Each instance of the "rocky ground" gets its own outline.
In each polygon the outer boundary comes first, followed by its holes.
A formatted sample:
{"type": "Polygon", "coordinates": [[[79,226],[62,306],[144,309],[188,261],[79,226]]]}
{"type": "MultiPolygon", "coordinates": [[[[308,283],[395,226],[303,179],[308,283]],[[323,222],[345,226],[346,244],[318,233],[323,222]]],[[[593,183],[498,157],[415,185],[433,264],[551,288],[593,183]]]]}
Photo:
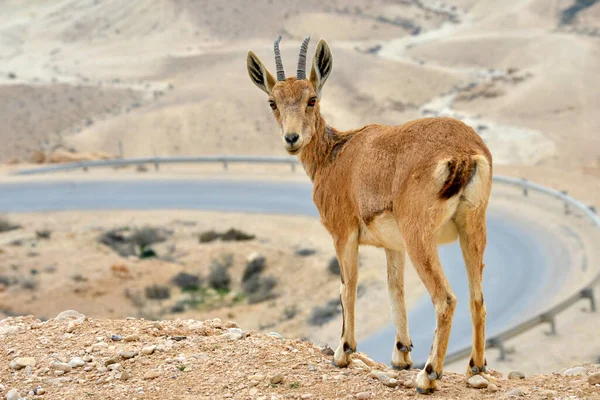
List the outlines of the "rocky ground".
{"type": "MultiPolygon", "coordinates": [[[[380,399],[417,398],[413,383],[418,370],[395,372],[361,354],[355,354],[350,369],[338,369],[331,365],[331,349],[319,347],[308,341],[283,339],[277,332],[265,334],[239,328],[235,323],[213,319],[202,322],[194,320],[150,321],[142,319],[104,320],[90,318],[70,309],[45,322],[31,316],[6,318],[0,322],[0,392],[7,400],[30,399],[269,399],[380,399]]],[[[600,399],[600,365],[585,364],[551,374],[528,377],[515,370],[505,376],[491,370],[497,379],[494,383],[481,379],[466,381],[463,374],[445,373],[438,392],[431,397],[443,399],[517,398],[538,399],[600,399]]]]}

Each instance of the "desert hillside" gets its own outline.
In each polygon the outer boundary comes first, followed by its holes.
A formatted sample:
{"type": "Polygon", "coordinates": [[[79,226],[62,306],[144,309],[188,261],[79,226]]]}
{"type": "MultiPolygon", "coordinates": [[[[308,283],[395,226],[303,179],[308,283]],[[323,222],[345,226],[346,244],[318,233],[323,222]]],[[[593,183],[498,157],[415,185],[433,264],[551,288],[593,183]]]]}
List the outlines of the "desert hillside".
{"type": "MultiPolygon", "coordinates": [[[[104,320],[88,318],[70,309],[45,322],[30,316],[4,319],[0,324],[0,341],[4,350],[0,356],[0,392],[7,400],[34,399],[183,399],[392,399],[415,398],[414,380],[418,370],[393,371],[359,353],[354,355],[350,369],[338,369],[331,364],[331,348],[317,346],[308,341],[284,339],[276,332],[264,334],[240,328],[233,322],[216,319],[204,321],[189,320],[153,321],[131,318],[124,320],[104,320]]],[[[492,370],[492,378],[466,383],[464,375],[445,373],[433,398],[455,399],[510,398],[545,399],[558,398],[600,400],[600,365],[584,364],[551,374],[528,377],[518,371],[502,374],[492,370]]]]}
{"type": "Polygon", "coordinates": [[[36,148],[48,151],[57,146],[127,156],[213,154],[284,154],[265,98],[250,81],[245,70],[245,53],[252,48],[268,65],[273,66],[272,43],[277,34],[283,34],[282,53],[288,74],[294,74],[299,41],[307,34],[312,34],[311,53],[319,37],[330,41],[336,65],[324,93],[322,110],[330,123],[342,130],[373,122],[395,124],[420,116],[453,115],[473,125],[491,147],[497,164],[539,165],[598,175],[599,96],[597,71],[600,67],[600,3],[576,0],[479,1],[465,0],[432,1],[410,0],[391,2],[382,0],[334,2],[228,2],[226,6],[209,1],[139,0],[123,3],[119,1],[65,0],[41,3],[32,1],[4,1],[0,24],[0,97],[5,105],[0,112],[1,161],[26,160],[36,148]]]}

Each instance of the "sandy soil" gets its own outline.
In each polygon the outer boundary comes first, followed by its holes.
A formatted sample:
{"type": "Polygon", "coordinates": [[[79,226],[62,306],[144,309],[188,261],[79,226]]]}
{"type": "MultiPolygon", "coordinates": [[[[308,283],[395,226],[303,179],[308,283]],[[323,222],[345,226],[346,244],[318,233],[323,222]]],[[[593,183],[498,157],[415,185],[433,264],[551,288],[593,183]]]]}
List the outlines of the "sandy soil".
{"type": "Polygon", "coordinates": [[[0,151],[0,160],[26,159],[31,150],[63,144],[81,151],[97,151],[128,156],[192,154],[283,154],[265,98],[249,81],[244,70],[244,56],[250,47],[270,65],[273,38],[281,32],[284,63],[292,74],[300,39],[310,32],[314,37],[309,53],[320,36],[331,41],[336,66],[323,97],[323,112],[332,125],[345,130],[369,123],[398,124],[418,116],[453,115],[473,125],[491,147],[497,164],[539,165],[586,173],[586,168],[598,168],[598,94],[593,89],[600,58],[597,45],[600,35],[597,5],[577,11],[565,19],[571,5],[569,1],[548,2],[540,0],[498,2],[453,0],[436,2],[404,1],[392,4],[383,0],[332,2],[279,2],[276,7],[265,2],[254,5],[237,0],[220,7],[209,1],[136,0],[125,7],[117,0],[101,2],[64,0],[41,4],[33,1],[6,1],[0,21],[0,96],[10,99],[0,136],[5,144],[0,151]]]}
{"type": "MultiPolygon", "coordinates": [[[[96,318],[122,318],[133,316],[157,319],[176,318],[234,318],[252,329],[266,332],[275,330],[291,338],[309,337],[315,342],[336,345],[341,327],[341,316],[335,312],[329,323],[315,326],[307,322],[315,307],[323,307],[327,302],[339,298],[339,276],[328,271],[328,263],[335,253],[329,235],[317,219],[305,217],[189,211],[107,212],[70,212],[11,215],[10,220],[21,225],[23,229],[0,234],[0,276],[10,284],[0,285],[0,309],[9,314],[31,314],[47,318],[67,307],[74,307],[96,318]],[[214,301],[173,312],[172,307],[180,301],[188,301],[190,296],[170,281],[181,272],[208,277],[211,261],[232,253],[232,290],[223,301],[214,301]],[[108,247],[98,243],[98,237],[107,230],[120,227],[141,228],[145,226],[160,227],[174,232],[165,242],[153,246],[161,259],[140,259],[134,256],[122,257],[108,247]],[[264,255],[267,261],[263,275],[276,277],[278,283],[274,290],[276,298],[249,305],[247,299],[234,302],[236,295],[245,294],[241,281],[247,259],[253,252],[264,255]],[[198,234],[209,230],[224,231],[232,227],[257,236],[255,240],[244,242],[224,242],[198,243],[198,234]],[[170,299],[154,300],[144,297],[145,288],[156,284],[169,286],[171,293],[170,299]],[[53,233],[48,241],[36,238],[36,231],[49,230],[53,233]],[[299,248],[313,249],[316,254],[302,257],[295,254],[299,248]]],[[[361,294],[357,303],[357,338],[361,339],[389,323],[389,319],[384,252],[374,248],[364,248],[361,252],[361,294]]],[[[413,268],[408,265],[406,280],[406,293],[408,307],[425,291],[413,268]]]]}
{"type": "MultiPolygon", "coordinates": [[[[382,399],[415,398],[414,379],[418,371],[391,371],[367,358],[355,355],[350,368],[341,370],[331,365],[331,356],[323,354],[323,349],[307,341],[287,340],[237,328],[234,322],[182,320],[175,321],[113,320],[91,319],[71,310],[43,323],[32,317],[11,318],[0,321],[0,341],[5,349],[0,356],[0,393],[18,397],[21,393],[28,398],[59,399],[101,398],[128,399],[274,399],[382,399]],[[389,388],[371,376],[374,370],[394,376],[389,388]]],[[[445,373],[439,389],[431,398],[457,399],[508,398],[513,394],[531,399],[563,398],[576,399],[600,399],[600,385],[595,383],[600,377],[600,365],[585,364],[574,370],[580,375],[549,374],[513,380],[497,378],[494,389],[474,389],[466,386],[464,375],[445,373]]]]}

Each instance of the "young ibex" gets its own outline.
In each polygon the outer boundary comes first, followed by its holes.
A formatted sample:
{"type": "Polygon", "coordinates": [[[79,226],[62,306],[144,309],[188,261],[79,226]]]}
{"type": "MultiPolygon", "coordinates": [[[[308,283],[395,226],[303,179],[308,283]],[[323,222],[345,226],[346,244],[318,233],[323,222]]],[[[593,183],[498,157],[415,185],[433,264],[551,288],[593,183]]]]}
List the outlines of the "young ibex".
{"type": "Polygon", "coordinates": [[[425,368],[417,376],[417,392],[424,393],[436,389],[436,380],[441,379],[456,300],[443,271],[438,254],[437,244],[452,242],[459,238],[468,275],[473,331],[472,353],[467,372],[467,377],[477,374],[486,375],[486,361],[484,357],[486,312],[482,291],[483,256],[486,245],[486,211],[491,189],[492,157],[484,142],[472,128],[453,118],[427,118],[411,121],[399,126],[369,125],[356,130],[341,132],[326,124],[319,107],[322,89],[332,70],[332,55],[328,44],[322,39],[317,44],[310,77],[306,77],[306,56],[309,37],[302,42],[296,77],[285,77],[279,49],[280,36],[275,42],[276,80],[252,51],[247,53],[247,68],[251,80],[269,96],[269,103],[279,127],[284,147],[289,154],[297,155],[314,185],[313,197],[323,224],[332,236],[341,269],[341,301],[343,317],[341,340],[332,360],[336,366],[345,367],[350,363],[349,355],[357,349],[354,331],[354,312],[358,273],[358,247],[362,244],[386,248],[388,287],[396,333],[391,365],[406,370],[413,365],[410,355],[412,345],[408,330],[403,277],[406,251],[430,295],[435,309],[437,324],[433,344],[425,368]]]}

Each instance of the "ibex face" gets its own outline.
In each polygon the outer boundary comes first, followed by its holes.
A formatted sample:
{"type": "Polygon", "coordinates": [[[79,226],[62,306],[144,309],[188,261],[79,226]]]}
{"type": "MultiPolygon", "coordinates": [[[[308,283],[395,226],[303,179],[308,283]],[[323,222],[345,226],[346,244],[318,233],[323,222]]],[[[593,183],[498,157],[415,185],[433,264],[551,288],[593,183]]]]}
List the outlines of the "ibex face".
{"type": "Polygon", "coordinates": [[[314,134],[319,113],[319,99],[322,88],[332,69],[332,58],[330,48],[324,40],[320,40],[317,45],[313,62],[310,79],[306,79],[306,54],[310,36],[305,39],[301,46],[296,77],[285,78],[279,47],[280,35],[275,42],[274,48],[277,71],[277,80],[276,81],[256,55],[250,50],[247,56],[247,67],[250,78],[258,87],[269,95],[269,104],[278,123],[284,147],[289,154],[298,154],[311,140],[314,134]]]}

